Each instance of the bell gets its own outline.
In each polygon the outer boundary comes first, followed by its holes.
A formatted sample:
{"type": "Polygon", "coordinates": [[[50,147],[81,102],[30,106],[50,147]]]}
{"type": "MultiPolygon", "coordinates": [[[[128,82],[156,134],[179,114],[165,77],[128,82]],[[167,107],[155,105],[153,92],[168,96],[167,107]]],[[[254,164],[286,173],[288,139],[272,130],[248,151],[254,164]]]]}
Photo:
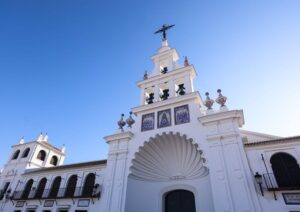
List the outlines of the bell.
{"type": "Polygon", "coordinates": [[[169,89],[164,89],[163,92],[164,93],[160,96],[161,100],[167,100],[169,96],[169,89]]]}
{"type": "Polygon", "coordinates": [[[178,86],[178,90],[175,92],[179,95],[184,95],[185,93],[185,89],[184,84],[179,84],[178,86]]]}
{"type": "Polygon", "coordinates": [[[146,98],[146,102],[149,104],[152,104],[154,99],[154,93],[150,93],[149,95],[150,96],[146,98]]]}

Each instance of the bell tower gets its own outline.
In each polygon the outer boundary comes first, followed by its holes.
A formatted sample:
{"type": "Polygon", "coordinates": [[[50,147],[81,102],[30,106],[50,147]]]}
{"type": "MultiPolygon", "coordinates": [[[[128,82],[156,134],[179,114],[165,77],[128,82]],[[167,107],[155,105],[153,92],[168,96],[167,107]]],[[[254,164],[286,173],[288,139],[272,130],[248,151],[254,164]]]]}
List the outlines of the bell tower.
{"type": "Polygon", "coordinates": [[[179,58],[179,55],[176,49],[169,47],[168,42],[166,36],[166,31],[175,25],[163,25],[163,27],[155,33],[163,33],[162,45],[155,55],[151,57],[152,62],[153,60],[154,67],[151,73],[149,74],[146,72],[143,80],[138,82],[137,84],[141,91],[140,98],[140,106],[154,103],[162,101],[194,92],[193,81],[196,76],[196,72],[193,66],[189,64],[187,57],[185,57],[184,65],[180,65],[178,62],[179,58]]]}
{"type": "Polygon", "coordinates": [[[12,146],[12,152],[5,165],[1,174],[5,178],[9,179],[14,178],[14,176],[23,174],[27,169],[32,169],[37,168],[58,166],[63,164],[65,156],[64,152],[66,147],[59,149],[48,143],[48,134],[44,135],[41,133],[35,141],[25,142],[24,138],[21,138],[19,142],[12,146]]]}
{"type": "Polygon", "coordinates": [[[162,33],[163,37],[161,46],[155,55],[151,57],[155,68],[149,73],[145,73],[143,80],[138,81],[137,85],[140,90],[140,105],[131,109],[137,120],[133,121],[131,115],[125,122],[123,113],[118,123],[120,129],[114,134],[105,137],[109,150],[104,187],[106,191],[103,195],[104,206],[103,211],[110,211],[114,212],[123,211],[127,212],[138,211],[152,212],[161,211],[167,203],[166,196],[172,192],[185,190],[195,198],[195,211],[261,211],[251,177],[239,130],[244,122],[242,110],[229,110],[225,105],[227,98],[218,90],[219,95],[215,101],[220,105],[220,109],[215,111],[212,107],[215,100],[209,98],[209,92],[204,102],[198,91],[194,90],[193,82],[197,74],[195,69],[185,56],[183,64],[179,64],[179,55],[176,50],[168,45],[166,33],[174,25],[165,25],[155,33],[162,33]],[[125,127],[127,121],[128,127],[125,127]]]}

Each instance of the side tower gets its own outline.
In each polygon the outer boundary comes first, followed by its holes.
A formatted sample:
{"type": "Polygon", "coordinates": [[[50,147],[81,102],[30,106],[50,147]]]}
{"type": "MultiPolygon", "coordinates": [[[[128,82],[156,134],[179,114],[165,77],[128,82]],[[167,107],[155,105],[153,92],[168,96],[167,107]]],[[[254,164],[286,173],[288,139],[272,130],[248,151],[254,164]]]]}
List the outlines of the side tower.
{"type": "Polygon", "coordinates": [[[25,142],[24,138],[21,139],[18,144],[12,146],[12,152],[1,173],[0,178],[0,188],[2,191],[2,198],[7,191],[11,191],[16,190],[20,182],[21,176],[26,170],[46,167],[50,167],[62,165],[64,161],[65,157],[65,146],[59,149],[48,143],[48,135],[40,134],[36,140],[31,142],[25,142]]]}
{"type": "Polygon", "coordinates": [[[165,25],[158,31],[163,33],[162,46],[152,58],[154,68],[150,74],[145,73],[143,80],[137,82],[140,92],[140,105],[131,109],[136,116],[136,122],[133,126],[132,116],[125,120],[129,124],[128,129],[124,129],[125,122],[122,117],[118,123],[120,128],[118,132],[105,138],[109,146],[109,150],[103,196],[104,204],[103,211],[110,211],[115,212],[122,211],[135,212],[144,211],[148,212],[174,211],[179,208],[183,211],[260,211],[256,193],[254,187],[253,181],[242,144],[239,128],[243,125],[243,112],[239,110],[228,110],[225,105],[226,99],[220,92],[217,102],[221,104],[221,109],[216,111],[212,110],[213,101],[207,95],[207,99],[203,101],[198,91],[194,90],[193,81],[197,75],[194,68],[185,57],[183,64],[179,64],[179,56],[176,49],[168,47],[165,31],[171,27],[165,25]]]}

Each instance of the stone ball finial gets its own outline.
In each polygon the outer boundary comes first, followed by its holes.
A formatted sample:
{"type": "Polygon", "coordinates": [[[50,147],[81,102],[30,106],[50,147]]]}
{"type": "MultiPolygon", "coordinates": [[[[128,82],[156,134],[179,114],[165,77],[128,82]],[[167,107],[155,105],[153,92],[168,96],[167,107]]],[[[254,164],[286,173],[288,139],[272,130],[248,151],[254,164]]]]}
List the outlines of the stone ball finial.
{"type": "Polygon", "coordinates": [[[132,128],[132,126],[135,122],[136,121],[132,118],[132,114],[133,114],[130,110],[129,116],[126,120],[126,122],[129,128],[132,128]]]}
{"type": "Polygon", "coordinates": [[[24,144],[25,142],[24,136],[22,136],[19,142],[19,144],[24,144]]]}
{"type": "Polygon", "coordinates": [[[122,119],[124,118],[124,114],[121,114],[121,117],[119,121],[118,122],[119,130],[120,128],[123,132],[123,128],[126,124],[126,122],[122,119]]]}
{"type": "Polygon", "coordinates": [[[206,92],[205,94],[206,96],[205,105],[209,111],[210,110],[212,109],[212,105],[214,104],[214,100],[210,99],[209,94],[209,92],[206,92]]]}
{"type": "Polygon", "coordinates": [[[217,99],[216,100],[217,103],[221,105],[221,107],[225,106],[226,100],[227,102],[227,97],[223,96],[221,92],[222,92],[221,89],[218,89],[217,91],[219,95],[217,99]]]}
{"type": "Polygon", "coordinates": [[[42,132],[41,132],[38,137],[37,140],[38,141],[40,142],[43,141],[44,137],[42,132]]]}
{"type": "Polygon", "coordinates": [[[49,137],[47,133],[46,133],[43,139],[44,142],[48,142],[49,137]]]}
{"type": "Polygon", "coordinates": [[[66,149],[66,145],[64,143],[63,146],[61,148],[61,152],[64,153],[65,153],[66,149]]]}

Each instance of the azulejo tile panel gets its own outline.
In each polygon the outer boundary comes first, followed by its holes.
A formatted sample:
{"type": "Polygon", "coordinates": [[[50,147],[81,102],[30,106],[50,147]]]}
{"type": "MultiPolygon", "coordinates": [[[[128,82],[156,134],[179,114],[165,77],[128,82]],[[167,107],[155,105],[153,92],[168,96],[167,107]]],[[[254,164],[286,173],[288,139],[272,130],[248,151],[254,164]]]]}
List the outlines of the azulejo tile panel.
{"type": "Polygon", "coordinates": [[[171,126],[171,109],[165,109],[167,110],[159,111],[158,114],[158,128],[161,128],[171,126]]]}
{"type": "Polygon", "coordinates": [[[142,122],[141,131],[146,131],[155,129],[154,128],[155,119],[155,115],[154,113],[150,113],[148,114],[144,114],[142,117],[142,122]]]}
{"type": "Polygon", "coordinates": [[[188,105],[185,105],[177,107],[174,108],[175,124],[176,125],[182,124],[190,122],[190,118],[189,109],[188,105]]]}

